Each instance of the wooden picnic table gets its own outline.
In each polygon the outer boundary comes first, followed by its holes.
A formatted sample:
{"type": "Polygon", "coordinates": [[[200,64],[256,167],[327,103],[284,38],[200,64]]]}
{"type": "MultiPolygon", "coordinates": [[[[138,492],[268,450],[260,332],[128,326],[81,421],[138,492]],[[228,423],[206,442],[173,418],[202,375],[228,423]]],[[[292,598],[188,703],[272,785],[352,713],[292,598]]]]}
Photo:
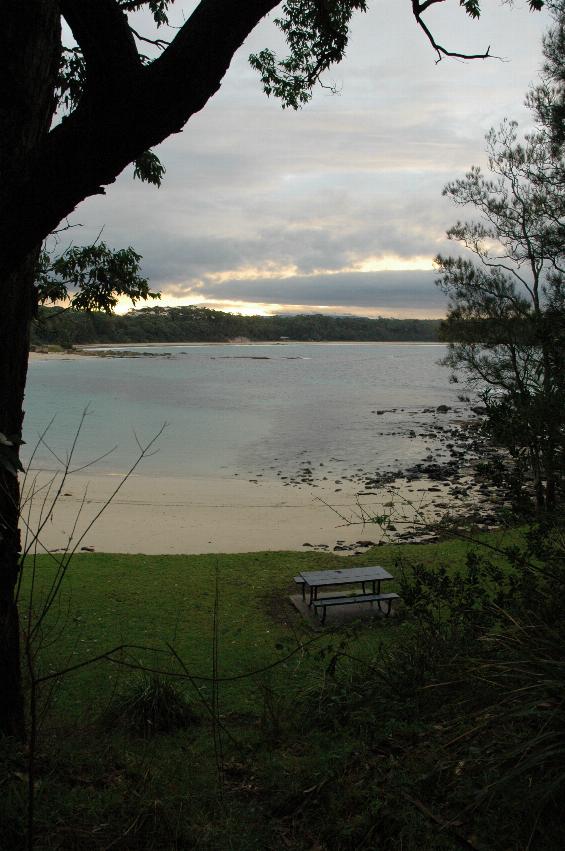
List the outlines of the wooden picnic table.
{"type": "Polygon", "coordinates": [[[381,582],[393,579],[392,575],[381,566],[369,566],[367,567],[360,567],[318,571],[306,571],[299,573],[303,583],[302,590],[304,600],[307,588],[309,592],[309,606],[313,605],[314,601],[318,599],[318,589],[333,586],[350,585],[360,584],[364,595],[366,583],[371,583],[373,594],[381,594],[381,582]]]}

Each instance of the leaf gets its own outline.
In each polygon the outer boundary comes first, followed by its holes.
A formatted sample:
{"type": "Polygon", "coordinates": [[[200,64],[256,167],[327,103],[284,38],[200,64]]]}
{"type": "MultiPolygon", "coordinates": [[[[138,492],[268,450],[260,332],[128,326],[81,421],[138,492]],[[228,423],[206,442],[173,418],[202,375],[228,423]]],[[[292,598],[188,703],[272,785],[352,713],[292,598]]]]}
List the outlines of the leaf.
{"type": "Polygon", "coordinates": [[[166,170],[156,154],[153,151],[149,150],[139,156],[134,163],[134,178],[154,185],[160,187],[166,170]]]}
{"type": "Polygon", "coordinates": [[[478,19],[481,13],[480,6],[478,0],[460,0],[460,5],[464,8],[466,12],[470,17],[474,19],[478,19]]]}

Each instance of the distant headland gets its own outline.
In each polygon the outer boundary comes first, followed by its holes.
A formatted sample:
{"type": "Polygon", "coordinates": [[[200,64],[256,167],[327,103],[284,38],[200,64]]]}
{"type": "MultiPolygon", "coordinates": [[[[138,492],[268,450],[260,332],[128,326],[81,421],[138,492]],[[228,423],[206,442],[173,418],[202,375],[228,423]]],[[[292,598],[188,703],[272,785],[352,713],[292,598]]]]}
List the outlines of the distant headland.
{"type": "Polygon", "coordinates": [[[97,344],[119,344],[211,342],[265,342],[270,341],[323,342],[438,342],[441,319],[401,319],[380,317],[376,318],[314,314],[251,316],[229,313],[198,306],[168,307],[152,306],[130,311],[124,315],[88,313],[57,308],[40,308],[39,315],[32,329],[32,345],[58,345],[68,349],[75,345],[97,344]]]}

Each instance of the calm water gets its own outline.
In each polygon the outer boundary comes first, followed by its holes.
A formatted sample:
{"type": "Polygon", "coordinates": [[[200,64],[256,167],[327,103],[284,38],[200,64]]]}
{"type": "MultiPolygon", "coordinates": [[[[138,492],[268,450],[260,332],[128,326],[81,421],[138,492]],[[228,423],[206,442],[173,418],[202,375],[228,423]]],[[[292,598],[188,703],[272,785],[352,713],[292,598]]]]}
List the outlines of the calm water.
{"type": "MultiPolygon", "coordinates": [[[[75,468],[117,447],[93,469],[100,472],[123,471],[135,460],[137,449],[135,434],[141,442],[148,442],[164,424],[169,424],[158,442],[158,452],[144,461],[140,473],[182,475],[246,474],[273,466],[291,468],[304,456],[314,464],[336,458],[351,468],[390,469],[420,461],[429,449],[429,440],[407,438],[409,429],[425,429],[431,418],[423,409],[443,404],[457,405],[457,388],[449,384],[447,370],[436,363],[446,350],[441,345],[403,344],[275,345],[126,347],[171,356],[148,358],[54,360],[34,361],[30,366],[26,403],[25,438],[28,459],[40,433],[54,419],[45,440],[60,459],[69,451],[83,410],[89,408],[74,458],[75,468]]],[[[33,466],[54,468],[57,464],[53,453],[40,444],[33,466]]]]}

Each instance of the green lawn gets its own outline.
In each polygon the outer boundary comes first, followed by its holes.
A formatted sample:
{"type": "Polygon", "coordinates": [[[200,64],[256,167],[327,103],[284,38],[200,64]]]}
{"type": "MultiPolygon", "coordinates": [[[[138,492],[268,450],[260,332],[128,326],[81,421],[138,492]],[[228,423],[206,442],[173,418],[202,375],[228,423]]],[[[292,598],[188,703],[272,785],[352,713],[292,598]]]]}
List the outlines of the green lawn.
{"type": "MultiPolygon", "coordinates": [[[[45,677],[126,644],[130,649],[115,656],[122,664],[103,660],[46,681],[39,691],[36,804],[37,849],[120,849],[126,851],[200,848],[212,851],[242,851],[374,848],[367,828],[384,807],[376,791],[397,760],[393,752],[384,759],[374,749],[374,729],[361,733],[365,722],[355,714],[355,678],[347,673],[372,662],[384,645],[399,641],[411,629],[409,616],[378,619],[340,630],[313,631],[292,606],[288,596],[298,590],[291,579],[301,570],[380,563],[398,577],[398,559],[455,570],[463,566],[471,544],[457,540],[435,544],[383,546],[347,561],[331,554],[286,552],[190,556],[138,556],[86,553],[73,557],[56,600],[42,624],[37,645],[36,671],[45,677]],[[137,665],[173,672],[178,689],[190,702],[200,720],[185,729],[143,740],[108,722],[108,710],[140,677],[137,665]],[[346,653],[357,660],[341,659],[338,680],[331,675],[332,657],[343,641],[346,653]],[[341,723],[342,707],[352,714],[351,726],[341,723]],[[220,682],[213,688],[214,649],[220,682]]],[[[394,819],[409,820],[404,849],[459,847],[448,833],[443,834],[396,794],[396,783],[402,783],[403,769],[390,775],[386,815],[392,837],[404,834],[394,819]]],[[[26,757],[9,752],[6,762],[8,779],[0,817],[6,823],[6,851],[20,849],[25,806],[26,757]]],[[[25,616],[32,595],[32,623],[58,570],[52,557],[43,556],[27,563],[19,603],[25,616]]],[[[420,735],[400,705],[377,732],[386,741],[393,722],[396,742],[420,735]]],[[[496,546],[517,543],[519,530],[480,536],[483,542],[496,546]]]]}
{"type": "MultiPolygon", "coordinates": [[[[344,558],[322,553],[269,552],[231,555],[155,556],[84,553],[74,555],[57,598],[41,631],[40,674],[68,668],[124,644],[155,649],[130,649],[127,658],[129,662],[180,673],[184,671],[168,650],[172,647],[193,677],[211,677],[215,602],[217,587],[217,647],[220,677],[230,677],[257,670],[287,655],[297,644],[316,637],[316,643],[323,644],[329,640],[313,632],[289,602],[289,595],[297,590],[292,577],[301,570],[330,568],[344,565],[344,558]]],[[[59,717],[89,718],[101,711],[118,684],[131,675],[131,670],[105,661],[79,669],[59,682],[53,696],[59,717]]],[[[470,544],[462,540],[437,544],[383,546],[345,563],[349,565],[381,564],[394,574],[399,557],[431,565],[444,564],[454,569],[463,565],[470,544]]],[[[396,628],[393,620],[363,627],[354,641],[356,653],[373,655],[375,641],[388,640],[396,628]]],[[[37,614],[57,569],[51,556],[41,556],[36,559],[33,608],[37,614]]],[[[250,711],[257,696],[251,680],[242,680],[222,688],[231,711],[250,711]]],[[[290,686],[302,687],[310,665],[300,652],[276,673],[290,686]]],[[[33,563],[27,566],[21,594],[22,610],[27,610],[33,563]]],[[[495,534],[492,540],[509,542],[511,533],[495,534]]]]}

